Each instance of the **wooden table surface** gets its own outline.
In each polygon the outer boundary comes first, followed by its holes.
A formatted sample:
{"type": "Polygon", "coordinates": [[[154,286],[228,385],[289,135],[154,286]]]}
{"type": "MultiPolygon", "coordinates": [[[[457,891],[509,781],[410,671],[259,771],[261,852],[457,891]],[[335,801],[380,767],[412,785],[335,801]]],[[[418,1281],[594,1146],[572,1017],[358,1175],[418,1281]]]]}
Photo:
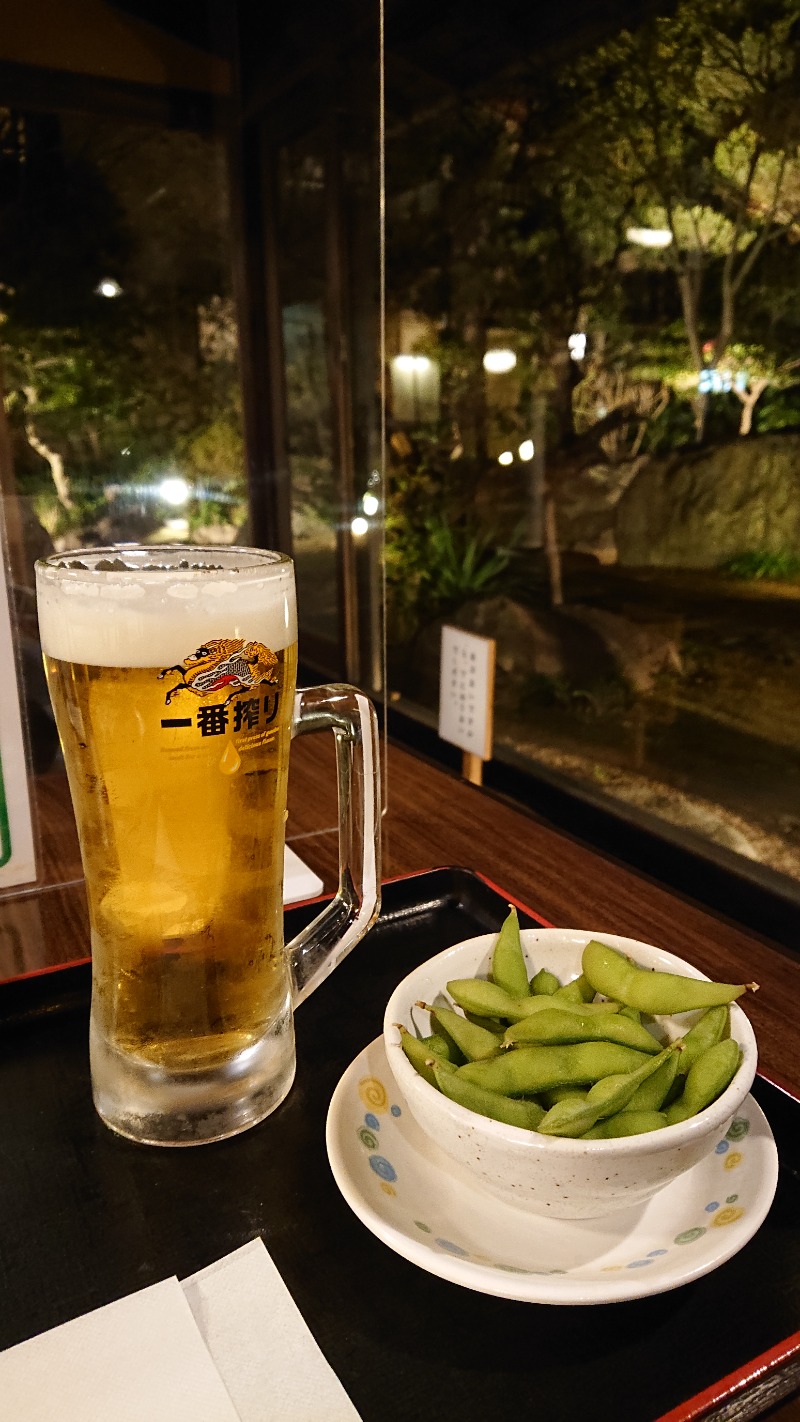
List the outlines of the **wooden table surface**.
{"type": "MultiPolygon", "coordinates": [[[[726,981],[758,981],[761,991],[747,999],[747,1008],[757,1035],[761,1067],[800,1091],[800,969],[796,958],[773,944],[678,895],[582,843],[578,818],[571,837],[494,795],[470,785],[397,746],[390,746],[384,770],[389,803],[383,833],[383,878],[446,865],[475,869],[554,924],[625,935],[658,944],[691,961],[711,976],[726,981]]],[[[76,835],[64,775],[57,773],[39,779],[37,790],[41,852],[39,885],[0,897],[0,979],[87,957],[88,921],[76,835]]],[[[296,741],[292,751],[287,838],[297,853],[323,878],[326,892],[334,890],[337,876],[336,795],[332,737],[313,736],[296,741]]],[[[795,1400],[782,1403],[771,1415],[783,1422],[799,1422],[800,1404],[795,1400]]]]}
{"type": "MultiPolygon", "coordinates": [[[[527,812],[393,745],[384,768],[388,805],[383,834],[383,878],[450,864],[477,870],[554,924],[625,935],[664,946],[721,981],[758,981],[761,990],[746,1001],[758,1038],[761,1066],[800,1090],[800,968],[796,957],[581,843],[577,821],[574,837],[554,829],[527,812]]],[[[88,956],[88,920],[78,846],[65,777],[56,773],[38,779],[37,790],[41,852],[39,884],[0,897],[0,980],[88,956]]],[[[326,893],[335,889],[337,875],[336,788],[332,738],[318,736],[299,739],[292,749],[287,837],[293,848],[323,879],[326,893]]]]}

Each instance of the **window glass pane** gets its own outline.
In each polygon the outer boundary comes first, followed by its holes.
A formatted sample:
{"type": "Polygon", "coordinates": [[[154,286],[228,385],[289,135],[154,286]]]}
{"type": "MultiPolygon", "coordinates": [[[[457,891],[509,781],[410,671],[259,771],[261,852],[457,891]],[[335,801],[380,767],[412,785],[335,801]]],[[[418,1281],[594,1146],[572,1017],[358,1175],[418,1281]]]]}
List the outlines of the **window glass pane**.
{"type": "Polygon", "coordinates": [[[326,328],[325,193],[326,171],[321,140],[313,135],[282,148],[279,165],[280,275],[287,403],[287,428],[291,479],[292,531],[300,613],[303,629],[337,647],[339,639],[337,532],[340,499],[333,458],[330,398],[329,357],[326,328]]]}
{"type": "Polygon", "coordinates": [[[441,623],[452,622],[497,640],[495,752],[699,848],[710,846],[778,875],[776,886],[800,879],[797,595],[800,584],[800,371],[797,367],[800,158],[797,143],[798,58],[792,4],[704,5],[682,0],[674,7],[617,8],[621,18],[516,12],[512,46],[505,7],[438,16],[390,39],[387,82],[390,684],[413,714],[436,725],[441,623]]]}
{"type": "Polygon", "coordinates": [[[216,138],[75,115],[34,114],[5,110],[1,209],[3,229],[2,324],[3,379],[16,491],[25,502],[29,552],[124,540],[232,542],[246,523],[236,326],[230,287],[224,149],[216,138]]]}

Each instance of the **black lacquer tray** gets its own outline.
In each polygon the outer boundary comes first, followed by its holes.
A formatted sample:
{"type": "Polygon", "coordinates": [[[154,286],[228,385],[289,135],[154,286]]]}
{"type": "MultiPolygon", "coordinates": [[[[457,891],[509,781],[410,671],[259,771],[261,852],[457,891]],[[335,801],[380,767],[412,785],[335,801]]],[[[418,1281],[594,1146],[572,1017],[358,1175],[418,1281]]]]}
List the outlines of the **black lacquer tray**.
{"type": "MultiPolygon", "coordinates": [[[[0,1349],[174,1273],[182,1278],[261,1234],[311,1329],[366,1422],[403,1422],[426,1415],[478,1422],[509,1415],[567,1422],[644,1422],[757,1417],[800,1383],[800,1101],[776,1084],[759,1076],[753,1093],[768,1116],[782,1161],[777,1196],[764,1226],[737,1256],[703,1279],[663,1295],[623,1304],[566,1308],[510,1302],[467,1291],[418,1269],[383,1246],[351,1213],[332,1180],[325,1149],[325,1119],[332,1092],[346,1066],[381,1031],[384,1006],[393,987],[416,963],[465,937],[499,928],[510,897],[474,873],[449,867],[387,883],[380,919],[360,946],[297,1012],[298,1074],[288,1100],[261,1126],[233,1140],[195,1150],[174,1151],[135,1146],[110,1134],[93,1112],[88,1077],[89,967],[81,965],[0,985],[0,1349]]],[[[317,904],[287,910],[287,935],[292,935],[319,909],[317,904]]],[[[526,911],[522,923],[542,921],[526,911]]]]}

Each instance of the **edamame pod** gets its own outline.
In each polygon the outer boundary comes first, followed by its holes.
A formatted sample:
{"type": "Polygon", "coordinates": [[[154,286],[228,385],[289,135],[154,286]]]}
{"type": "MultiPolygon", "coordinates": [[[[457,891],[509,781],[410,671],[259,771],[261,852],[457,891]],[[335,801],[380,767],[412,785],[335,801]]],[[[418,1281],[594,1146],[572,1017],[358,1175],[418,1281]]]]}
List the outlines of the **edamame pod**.
{"type": "Polygon", "coordinates": [[[620,1015],[628,1018],[633,1021],[638,1022],[642,1022],[642,1013],[638,1011],[638,1009],[628,1006],[622,1006],[620,1009],[620,1015]]]}
{"type": "Polygon", "coordinates": [[[483,1088],[460,1078],[435,1064],[433,1068],[435,1083],[444,1094],[460,1105],[479,1114],[504,1123],[534,1131],[545,1112],[536,1102],[517,1100],[483,1088]]]}
{"type": "Polygon", "coordinates": [[[656,1111],[661,1112],[664,1108],[671,1088],[675,1079],[683,1052],[672,1052],[657,1070],[640,1085],[625,1110],[636,1111],[656,1111]]]}
{"type": "Polygon", "coordinates": [[[646,1028],[616,1014],[587,1015],[554,1008],[529,1015],[507,1029],[503,1039],[505,1047],[521,1043],[563,1044],[600,1040],[619,1043],[653,1055],[660,1051],[660,1045],[646,1028]]]}
{"type": "Polygon", "coordinates": [[[667,1056],[676,1052],[677,1048],[673,1043],[655,1058],[646,1059],[640,1066],[629,1071],[606,1076],[591,1087],[583,1102],[565,1099],[550,1109],[542,1120],[538,1128],[541,1133],[563,1137],[581,1137],[598,1122],[625,1109],[640,1084],[657,1070],[667,1056]]]}
{"type": "Polygon", "coordinates": [[[499,1037],[502,1038],[507,1027],[507,1023],[498,1017],[488,1017],[467,1011],[465,1014],[467,1020],[472,1022],[499,1037]]]}
{"type": "Polygon", "coordinates": [[[455,1048],[453,1043],[441,1033],[432,1033],[420,1039],[428,1051],[428,1054],[451,1062],[455,1065],[463,1065],[463,1055],[455,1048]]]}
{"type": "Polygon", "coordinates": [[[576,978],[558,988],[553,995],[557,998],[578,1004],[589,1003],[594,996],[595,990],[588,981],[583,973],[576,978]]]}
{"type": "Polygon", "coordinates": [[[584,1099],[587,1093],[586,1089],[569,1085],[562,1085],[542,1092],[539,1099],[547,1110],[561,1100],[572,1098],[584,1099]]]}
{"type": "Polygon", "coordinates": [[[559,979],[551,971],[541,968],[530,980],[529,989],[530,993],[536,995],[544,994],[551,995],[559,990],[561,986],[559,979]]]}
{"type": "Polygon", "coordinates": [[[671,1125],[695,1115],[716,1100],[731,1082],[739,1066],[741,1055],[738,1044],[732,1037],[712,1045],[694,1062],[687,1076],[683,1094],[666,1110],[667,1122],[671,1125]]]}
{"type": "Polygon", "coordinates": [[[552,1007],[565,1011],[593,1014],[598,1013],[615,1013],[620,1005],[615,1002],[589,1003],[575,1004],[566,999],[543,995],[515,998],[496,985],[485,980],[469,978],[449,981],[446,986],[450,995],[463,1010],[480,1016],[497,1016],[515,1023],[530,1014],[552,1007]]]}
{"type": "Polygon", "coordinates": [[[600,1122],[585,1132],[582,1138],[586,1140],[616,1138],[644,1133],[663,1128],[667,1123],[666,1114],[653,1110],[635,1110],[628,1108],[600,1122]]]}
{"type": "Polygon", "coordinates": [[[584,974],[597,992],[652,1015],[670,1014],[728,1003],[741,996],[749,985],[720,983],[641,968],[615,949],[593,939],[585,947],[582,960],[584,974]]]}
{"type": "Polygon", "coordinates": [[[728,1005],[721,1005],[707,1010],[694,1026],[682,1038],[684,1050],[681,1054],[677,1069],[679,1075],[686,1076],[691,1067],[703,1052],[716,1043],[729,1035],[730,1023],[730,1011],[728,1005]]]}
{"type": "Polygon", "coordinates": [[[511,905],[510,910],[501,928],[492,954],[491,975],[493,982],[514,997],[526,997],[529,992],[527,968],[522,947],[517,912],[511,905]]]}
{"type": "Polygon", "coordinates": [[[421,1001],[417,1005],[428,1010],[436,1027],[449,1038],[468,1061],[482,1060],[496,1055],[500,1051],[501,1041],[497,1036],[486,1029],[469,1021],[451,1009],[444,1006],[427,1004],[421,1001]]]}
{"type": "Polygon", "coordinates": [[[401,1038],[401,1044],[404,1052],[410,1062],[421,1076],[433,1086],[437,1086],[431,1063],[434,1059],[441,1060],[445,1071],[455,1071],[455,1065],[442,1056],[432,1047],[430,1038],[424,1039],[417,1038],[401,1024],[397,1024],[401,1038]]]}
{"type": "Polygon", "coordinates": [[[457,1069],[464,1079],[487,1089],[511,1096],[533,1095],[560,1085],[588,1085],[614,1073],[630,1072],[642,1064],[657,1060],[631,1048],[608,1042],[593,1042],[562,1046],[523,1046],[485,1061],[468,1063],[457,1069]]]}

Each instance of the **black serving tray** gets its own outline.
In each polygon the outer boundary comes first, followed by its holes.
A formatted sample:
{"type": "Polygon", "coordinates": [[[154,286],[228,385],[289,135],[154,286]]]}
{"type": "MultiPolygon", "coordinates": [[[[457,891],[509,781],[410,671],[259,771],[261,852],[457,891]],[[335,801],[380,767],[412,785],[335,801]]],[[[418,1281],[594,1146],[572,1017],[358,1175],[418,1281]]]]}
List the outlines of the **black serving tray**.
{"type": "MultiPolygon", "coordinates": [[[[384,1005],[396,983],[419,961],[466,937],[499,928],[510,897],[474,873],[449,867],[387,883],[380,918],[365,940],[297,1012],[298,1074],[289,1098],[267,1121],[236,1139],[192,1151],[139,1147],[110,1134],[93,1112],[88,1077],[89,967],[85,964],[0,985],[0,1349],[170,1275],[186,1276],[260,1234],[310,1327],[365,1422],[400,1422],[426,1416],[481,1422],[509,1415],[552,1422],[653,1422],[657,1419],[755,1418],[800,1384],[800,1104],[774,1082],[758,1077],[753,1093],[767,1114],[778,1144],[781,1166],[777,1196],[764,1226],[738,1255],[707,1277],[663,1295],[623,1304],[564,1308],[511,1302],[473,1293],[421,1271],[386,1248],[352,1215],[333,1182],[325,1151],[325,1117],[334,1086],[355,1055],[381,1031],[384,1005]]],[[[286,910],[286,935],[292,935],[319,910],[316,903],[286,910]]],[[[543,922],[526,910],[522,923],[543,922]]]]}

